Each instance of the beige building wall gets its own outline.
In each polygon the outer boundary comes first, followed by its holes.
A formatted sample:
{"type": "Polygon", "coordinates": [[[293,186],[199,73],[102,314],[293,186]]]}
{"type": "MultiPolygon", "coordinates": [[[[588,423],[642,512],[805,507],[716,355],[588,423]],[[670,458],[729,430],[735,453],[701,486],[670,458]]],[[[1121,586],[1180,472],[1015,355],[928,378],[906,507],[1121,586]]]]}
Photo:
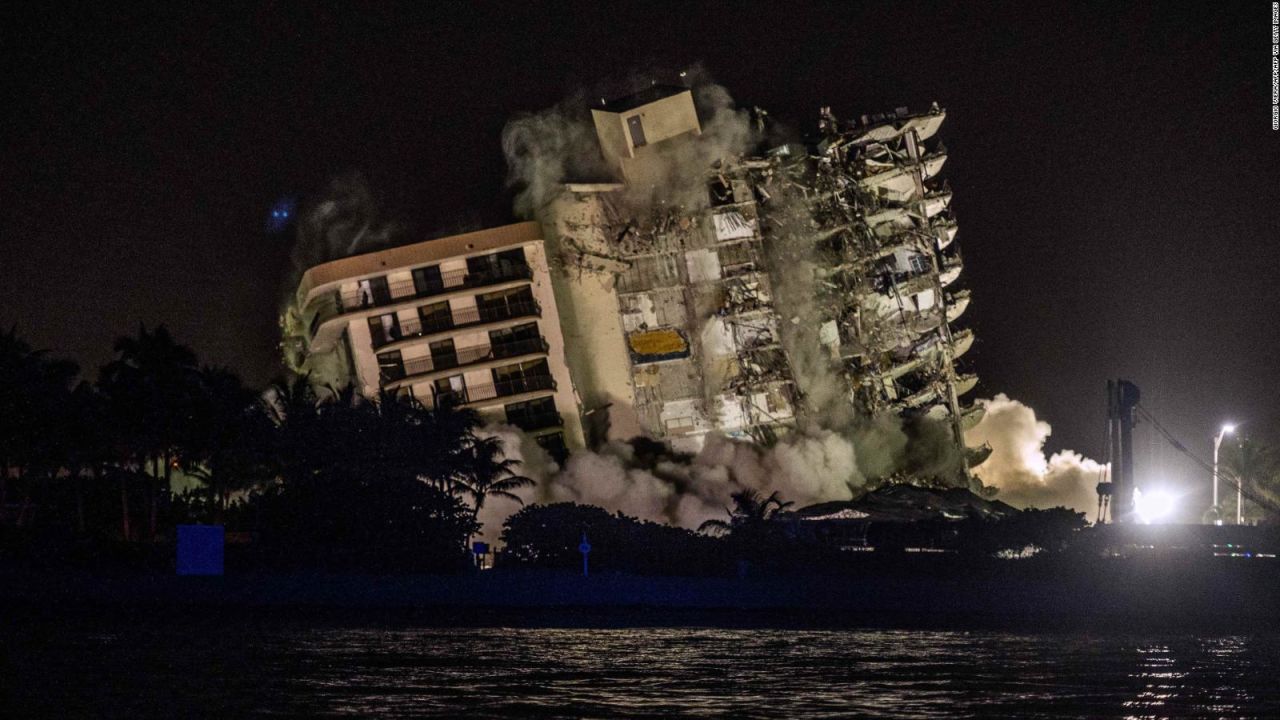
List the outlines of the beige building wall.
{"type": "Polygon", "coordinates": [[[699,135],[701,130],[691,92],[686,89],[679,91],[673,90],[673,94],[625,109],[610,110],[597,108],[592,110],[593,120],[604,157],[615,167],[626,168],[626,160],[635,158],[644,152],[645,148],[688,133],[699,135]],[[643,133],[645,144],[637,148],[628,123],[637,118],[643,133]]]}
{"type": "MultiPolygon", "coordinates": [[[[539,397],[554,396],[566,447],[584,447],[580,404],[565,355],[565,336],[560,327],[558,304],[538,223],[522,223],[370,253],[315,266],[305,273],[298,292],[304,308],[304,318],[312,324],[312,351],[324,354],[351,353],[353,377],[349,378],[363,395],[374,398],[383,386],[377,354],[398,349],[403,362],[430,356],[429,343],[451,337],[459,355],[472,348],[489,348],[489,330],[534,322],[547,345],[546,353],[532,352],[530,358],[544,357],[556,388],[511,396],[481,399],[468,405],[488,420],[505,423],[504,405],[539,397]],[[475,328],[464,327],[414,338],[404,338],[375,349],[369,323],[371,317],[395,315],[402,325],[418,322],[417,307],[446,301],[455,319],[475,313],[477,294],[527,287],[541,309],[541,315],[497,321],[475,328]],[[468,259],[514,249],[521,248],[532,277],[471,288],[462,286],[468,259]],[[443,292],[417,298],[411,273],[415,268],[437,266],[442,275],[443,292]],[[385,277],[390,301],[375,307],[360,307],[361,281],[375,281],[385,277]]],[[[414,392],[419,399],[431,398],[431,380],[442,373],[462,374],[469,387],[493,386],[492,368],[519,363],[523,355],[440,371],[419,382],[410,377],[385,383],[387,388],[414,392]]]]}
{"type": "Polygon", "coordinates": [[[575,193],[567,191],[559,196],[545,211],[548,250],[556,260],[553,277],[558,298],[560,327],[565,340],[565,358],[581,399],[586,436],[591,443],[607,439],[626,439],[645,434],[635,410],[635,392],[632,382],[631,367],[614,283],[617,264],[602,259],[599,266],[592,266],[590,254],[592,241],[602,257],[611,252],[604,237],[584,238],[569,227],[578,228],[603,225],[600,215],[603,210],[595,193],[575,193]],[[588,247],[564,245],[564,240],[571,237],[588,247]]]}

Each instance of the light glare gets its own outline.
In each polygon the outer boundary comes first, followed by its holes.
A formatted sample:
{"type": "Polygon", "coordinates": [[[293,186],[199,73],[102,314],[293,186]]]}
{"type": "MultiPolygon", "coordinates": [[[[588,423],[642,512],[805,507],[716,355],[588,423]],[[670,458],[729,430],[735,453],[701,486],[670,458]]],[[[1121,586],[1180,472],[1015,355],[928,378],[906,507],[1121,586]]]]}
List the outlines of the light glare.
{"type": "Polygon", "coordinates": [[[1172,515],[1176,507],[1176,500],[1174,496],[1164,490],[1153,490],[1144,494],[1141,489],[1136,489],[1134,493],[1134,504],[1135,512],[1142,523],[1149,524],[1164,521],[1172,515]]]}

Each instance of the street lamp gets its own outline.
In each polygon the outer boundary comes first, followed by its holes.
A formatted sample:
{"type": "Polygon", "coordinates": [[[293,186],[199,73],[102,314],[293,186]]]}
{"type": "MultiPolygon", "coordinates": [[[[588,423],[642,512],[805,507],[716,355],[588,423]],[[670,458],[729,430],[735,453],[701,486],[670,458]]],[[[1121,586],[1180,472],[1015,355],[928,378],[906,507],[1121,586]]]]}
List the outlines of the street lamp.
{"type": "Polygon", "coordinates": [[[1214,438],[1213,455],[1213,507],[1215,514],[1215,524],[1221,525],[1222,521],[1221,517],[1217,515],[1219,502],[1219,451],[1222,440],[1225,435],[1235,432],[1235,424],[1224,424],[1214,438]]]}

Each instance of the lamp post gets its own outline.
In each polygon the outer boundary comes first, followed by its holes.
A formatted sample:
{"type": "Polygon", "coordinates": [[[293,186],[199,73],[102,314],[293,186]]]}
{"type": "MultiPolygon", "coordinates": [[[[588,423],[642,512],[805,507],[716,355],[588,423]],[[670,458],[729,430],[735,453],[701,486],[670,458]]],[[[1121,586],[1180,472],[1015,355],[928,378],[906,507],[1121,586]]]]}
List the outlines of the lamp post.
{"type": "Polygon", "coordinates": [[[1221,525],[1222,521],[1221,517],[1217,516],[1219,501],[1219,451],[1222,440],[1225,435],[1233,433],[1235,429],[1234,424],[1224,424],[1214,438],[1213,455],[1213,506],[1215,514],[1215,524],[1221,525]]]}

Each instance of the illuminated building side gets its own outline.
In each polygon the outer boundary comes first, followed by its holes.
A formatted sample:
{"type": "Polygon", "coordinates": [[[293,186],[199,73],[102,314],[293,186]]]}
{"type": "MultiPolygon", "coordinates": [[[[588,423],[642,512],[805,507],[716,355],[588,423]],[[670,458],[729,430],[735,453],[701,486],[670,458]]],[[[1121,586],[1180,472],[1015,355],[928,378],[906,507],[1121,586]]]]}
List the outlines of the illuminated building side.
{"type": "Polygon", "coordinates": [[[366,398],[385,392],[412,395],[428,407],[449,406],[474,409],[486,420],[514,425],[526,430],[555,455],[563,457],[565,449],[583,446],[578,406],[564,357],[564,343],[541,235],[537,223],[521,223],[344,258],[312,267],[303,276],[296,294],[308,328],[308,364],[337,368],[328,379],[339,385],[350,383],[366,398]]]}

